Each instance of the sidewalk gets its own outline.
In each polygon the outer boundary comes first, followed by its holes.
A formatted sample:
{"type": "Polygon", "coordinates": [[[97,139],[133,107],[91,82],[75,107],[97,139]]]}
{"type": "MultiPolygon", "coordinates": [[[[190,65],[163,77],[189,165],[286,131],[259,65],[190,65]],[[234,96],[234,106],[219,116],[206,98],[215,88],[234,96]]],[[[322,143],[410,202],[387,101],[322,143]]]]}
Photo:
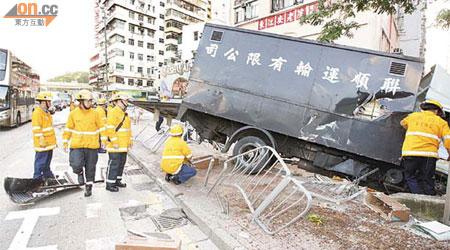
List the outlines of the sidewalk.
{"type": "MultiPolygon", "coordinates": [[[[206,188],[204,184],[206,169],[198,169],[198,175],[183,184],[178,186],[164,181],[165,174],[160,167],[160,158],[163,147],[153,154],[150,149],[153,141],[147,141],[147,148],[141,143],[157,132],[154,128],[154,123],[151,119],[141,120],[141,125],[133,126],[133,135],[137,135],[144,128],[146,124],[150,124],[138,138],[129,154],[146,172],[149,176],[159,183],[162,188],[185,212],[190,219],[221,249],[387,249],[420,249],[445,248],[450,246],[449,242],[440,243],[428,238],[419,236],[411,227],[411,223],[388,223],[377,214],[358,201],[354,201],[338,204],[314,200],[314,204],[309,214],[319,215],[324,224],[319,225],[303,218],[290,227],[272,236],[264,233],[262,229],[253,223],[247,207],[230,203],[230,212],[228,216],[221,213],[220,207],[214,193],[207,197],[207,192],[216,179],[221,166],[212,170],[206,188]]],[[[213,149],[211,145],[204,143],[200,144],[189,144],[195,157],[214,154],[223,161],[226,156],[213,149]]],[[[299,169],[298,175],[311,175],[299,169]]]]}

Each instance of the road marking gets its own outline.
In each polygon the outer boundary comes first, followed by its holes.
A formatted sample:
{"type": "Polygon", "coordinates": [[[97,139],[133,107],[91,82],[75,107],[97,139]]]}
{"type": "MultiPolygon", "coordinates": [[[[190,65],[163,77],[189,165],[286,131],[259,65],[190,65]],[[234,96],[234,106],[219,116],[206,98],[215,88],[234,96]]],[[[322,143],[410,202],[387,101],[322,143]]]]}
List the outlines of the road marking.
{"type": "Polygon", "coordinates": [[[91,218],[95,218],[99,217],[99,212],[102,207],[102,203],[90,203],[86,205],[86,217],[90,219],[91,218]]]}
{"type": "Polygon", "coordinates": [[[10,220],[23,219],[22,225],[19,229],[10,245],[9,250],[28,250],[56,250],[58,245],[53,245],[35,248],[27,248],[28,242],[32,234],[34,228],[40,216],[47,216],[56,215],[60,213],[60,207],[54,207],[52,208],[42,208],[29,210],[17,211],[12,211],[6,216],[5,220],[10,220]]]}

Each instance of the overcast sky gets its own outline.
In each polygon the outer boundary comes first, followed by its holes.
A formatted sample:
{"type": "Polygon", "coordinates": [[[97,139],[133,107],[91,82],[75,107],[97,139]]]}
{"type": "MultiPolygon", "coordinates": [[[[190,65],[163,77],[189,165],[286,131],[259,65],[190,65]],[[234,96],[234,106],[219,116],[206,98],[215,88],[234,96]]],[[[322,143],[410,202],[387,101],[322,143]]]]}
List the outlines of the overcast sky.
{"type": "Polygon", "coordinates": [[[41,76],[41,81],[46,80],[52,77],[73,71],[89,71],[89,58],[94,55],[94,0],[36,0],[32,1],[26,0],[0,0],[0,48],[5,48],[10,50],[22,60],[35,69],[41,76]],[[15,27],[15,19],[7,19],[2,17],[15,5],[22,2],[32,2],[42,4],[57,4],[59,11],[58,15],[48,27],[15,27]]]}
{"type": "MultiPolygon", "coordinates": [[[[94,0],[65,0],[61,1],[53,0],[44,0],[34,1],[24,0],[20,1],[14,0],[0,0],[0,48],[10,49],[20,58],[35,69],[41,76],[41,81],[45,81],[52,77],[73,71],[88,71],[89,67],[89,58],[94,55],[95,51],[94,46],[94,0]],[[35,2],[44,4],[57,4],[59,8],[59,14],[48,27],[15,27],[15,19],[6,19],[2,17],[18,2],[35,2]]],[[[445,67],[450,71],[450,31],[445,31],[433,27],[427,30],[427,52],[426,59],[427,63],[426,68],[437,63],[445,67]]],[[[431,4],[427,12],[427,23],[434,21],[435,13],[445,5],[450,8],[450,1],[440,0],[435,3],[431,4]]]]}

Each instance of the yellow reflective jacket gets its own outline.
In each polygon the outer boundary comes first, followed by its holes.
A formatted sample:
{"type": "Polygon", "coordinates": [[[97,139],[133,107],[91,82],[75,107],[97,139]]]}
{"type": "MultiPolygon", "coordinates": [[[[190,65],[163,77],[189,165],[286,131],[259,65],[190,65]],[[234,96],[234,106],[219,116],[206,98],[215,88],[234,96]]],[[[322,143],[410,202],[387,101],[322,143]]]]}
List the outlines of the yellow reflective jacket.
{"type": "Polygon", "coordinates": [[[401,121],[401,125],[406,129],[407,129],[405,138],[402,149],[402,156],[417,156],[439,158],[438,153],[439,143],[441,139],[446,149],[450,149],[450,131],[449,126],[446,121],[441,118],[430,111],[425,111],[421,112],[416,112],[409,115],[401,121]]]}
{"type": "Polygon", "coordinates": [[[109,138],[110,142],[108,144],[107,151],[113,153],[123,152],[127,152],[132,142],[131,122],[129,117],[118,105],[109,111],[107,119],[107,134],[109,138]],[[116,133],[116,129],[122,121],[123,119],[124,121],[121,126],[116,133]],[[118,144],[118,149],[114,149],[114,144],[118,144]]]}
{"type": "Polygon", "coordinates": [[[69,115],[63,135],[63,143],[65,147],[71,139],[70,148],[80,148],[97,149],[100,147],[99,140],[99,134],[101,135],[101,139],[102,143],[106,143],[107,138],[105,129],[104,124],[97,112],[93,109],[83,110],[79,108],[75,108],[69,115]]]}
{"type": "Polygon", "coordinates": [[[185,159],[190,160],[192,157],[191,151],[184,140],[182,140],[180,136],[171,136],[167,141],[163,150],[161,166],[164,171],[169,174],[175,174],[179,172],[180,167],[184,162],[185,159]]]}
{"type": "Polygon", "coordinates": [[[33,111],[32,116],[32,125],[33,137],[34,147],[35,151],[47,151],[55,149],[57,147],[56,142],[56,138],[55,133],[53,127],[53,123],[52,116],[48,113],[43,110],[40,106],[36,106],[38,107],[33,111]],[[42,147],[40,144],[41,137],[43,137],[45,141],[45,147],[42,147]]]}
{"type": "Polygon", "coordinates": [[[98,106],[95,110],[99,115],[103,122],[106,124],[107,117],[106,110],[100,106],[98,106]]]}

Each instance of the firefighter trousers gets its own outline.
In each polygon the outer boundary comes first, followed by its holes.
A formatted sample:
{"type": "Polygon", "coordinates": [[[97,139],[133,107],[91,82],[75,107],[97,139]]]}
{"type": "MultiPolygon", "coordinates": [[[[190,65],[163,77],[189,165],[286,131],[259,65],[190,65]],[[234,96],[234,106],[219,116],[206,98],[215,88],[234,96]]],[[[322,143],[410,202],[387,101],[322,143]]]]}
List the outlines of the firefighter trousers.
{"type": "Polygon", "coordinates": [[[51,160],[52,160],[53,150],[48,150],[50,151],[37,151],[35,156],[34,169],[34,173],[33,177],[34,179],[43,178],[54,178],[54,176],[50,168],[51,160]]]}
{"type": "Polygon", "coordinates": [[[429,157],[423,157],[405,156],[402,163],[404,168],[405,174],[405,178],[411,193],[432,195],[436,195],[435,187],[435,183],[433,178],[435,173],[436,163],[437,159],[429,157]]]}
{"type": "Polygon", "coordinates": [[[115,185],[117,181],[121,181],[124,169],[125,164],[127,159],[127,152],[120,152],[118,153],[109,153],[109,159],[107,172],[107,176],[106,185],[109,186],[113,186],[115,185]]]}
{"type": "Polygon", "coordinates": [[[84,169],[86,181],[86,185],[93,185],[95,178],[96,166],[98,159],[98,154],[97,149],[77,148],[73,148],[75,149],[70,149],[69,157],[69,161],[74,173],[77,174],[83,173],[83,167],[84,169]]]}

